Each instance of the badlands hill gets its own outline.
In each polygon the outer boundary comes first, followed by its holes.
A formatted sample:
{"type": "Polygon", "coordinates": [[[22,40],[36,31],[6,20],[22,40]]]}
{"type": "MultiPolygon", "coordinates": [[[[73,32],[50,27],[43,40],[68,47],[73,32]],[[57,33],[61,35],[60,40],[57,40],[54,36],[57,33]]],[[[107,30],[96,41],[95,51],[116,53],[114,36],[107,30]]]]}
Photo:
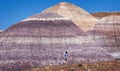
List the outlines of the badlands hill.
{"type": "Polygon", "coordinates": [[[91,31],[88,32],[95,38],[93,39],[97,41],[94,43],[98,43],[104,48],[108,50],[106,51],[109,51],[111,55],[117,59],[120,59],[120,51],[119,53],[120,49],[120,16],[115,16],[111,15],[113,16],[108,16],[103,18],[96,23],[91,31]]]}
{"type": "Polygon", "coordinates": [[[62,2],[58,4],[43,11],[43,13],[46,12],[51,12],[56,13],[60,15],[68,18],[73,21],[76,25],[84,31],[88,31],[96,22],[98,20],[93,17],[93,16],[83,9],[73,4],[65,2],[62,2]]]}
{"type": "Polygon", "coordinates": [[[100,19],[104,17],[106,17],[112,15],[119,15],[120,17],[120,12],[95,12],[97,13],[92,13],[91,15],[98,19],[100,19]]]}
{"type": "Polygon", "coordinates": [[[113,16],[108,16],[103,18],[96,23],[93,29],[100,34],[100,33],[103,34],[115,36],[120,36],[120,16],[115,16],[111,15],[113,16]]]}
{"type": "Polygon", "coordinates": [[[84,31],[83,31],[77,27],[74,23],[67,18],[65,18],[57,14],[51,13],[44,13],[40,14],[34,15],[26,19],[25,19],[22,21],[10,27],[6,30],[5,29],[4,35],[9,36],[7,35],[12,36],[31,36],[46,37],[62,37],[77,36],[82,35],[84,36],[85,35],[84,31]]]}
{"type": "Polygon", "coordinates": [[[66,64],[87,63],[102,62],[114,60],[120,57],[119,40],[120,39],[119,34],[119,23],[120,18],[117,16],[112,16],[106,17],[102,19],[95,24],[97,20],[87,12],[81,8],[72,4],[64,2],[62,2],[52,7],[47,9],[40,14],[34,15],[27,18],[11,26],[0,34],[0,70],[5,71],[15,71],[33,68],[48,66],[53,66],[66,64]],[[68,61],[66,62],[63,55],[66,52],[64,51],[68,51],[68,61]],[[90,30],[88,29],[93,28],[90,30]],[[85,32],[88,31],[87,33],[85,32]]]}
{"type": "Polygon", "coordinates": [[[16,71],[20,70],[33,68],[38,67],[49,66],[60,65],[66,63],[66,64],[83,63],[91,63],[95,62],[110,61],[115,59],[109,54],[109,53],[107,50],[101,47],[98,48],[94,47],[89,47],[87,44],[87,42],[93,42],[88,38],[88,35],[74,24],[72,21],[67,18],[66,18],[54,13],[50,13],[46,12],[48,13],[43,13],[36,15],[34,15],[18,23],[13,25],[6,30],[1,34],[0,35],[0,69],[4,71],[16,71]],[[67,62],[65,62],[63,55],[65,51],[68,51],[69,55],[69,58],[67,62]]]}

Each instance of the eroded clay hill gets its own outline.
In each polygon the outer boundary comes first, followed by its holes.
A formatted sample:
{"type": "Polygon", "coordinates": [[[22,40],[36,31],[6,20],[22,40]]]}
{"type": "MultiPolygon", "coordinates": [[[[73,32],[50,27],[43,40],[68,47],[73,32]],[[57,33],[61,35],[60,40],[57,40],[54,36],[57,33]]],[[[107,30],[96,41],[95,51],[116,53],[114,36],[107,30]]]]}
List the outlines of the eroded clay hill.
{"type": "Polygon", "coordinates": [[[63,16],[68,18],[72,20],[76,25],[84,31],[88,31],[96,22],[98,20],[93,17],[93,16],[83,9],[73,4],[65,2],[62,2],[58,4],[43,11],[44,12],[51,12],[56,13],[63,16]]]}
{"type": "MultiPolygon", "coordinates": [[[[0,35],[0,69],[3,71],[16,71],[24,69],[28,69],[36,67],[50,66],[59,65],[63,64],[65,62],[66,64],[81,63],[91,63],[96,62],[109,61],[114,59],[108,52],[108,51],[101,47],[97,48],[95,47],[91,47],[87,45],[88,40],[86,39],[89,39],[87,34],[76,26],[74,23],[67,18],[65,18],[57,14],[51,13],[41,13],[43,14],[34,15],[10,27],[1,34],[0,35]],[[69,58],[67,62],[64,61],[63,55],[65,51],[68,51],[69,55],[69,58]]],[[[89,42],[91,41],[92,42],[90,39],[89,42]]]]}
{"type": "Polygon", "coordinates": [[[4,31],[4,35],[9,36],[7,35],[12,36],[31,36],[46,37],[67,37],[72,36],[70,37],[77,36],[81,36],[79,35],[83,36],[85,35],[84,31],[83,31],[77,27],[74,23],[67,18],[65,18],[57,14],[51,13],[44,13],[40,14],[34,15],[28,18],[27,18],[20,22],[10,27],[6,30],[4,31]]]}
{"type": "Polygon", "coordinates": [[[120,51],[119,53],[120,49],[120,16],[115,16],[111,15],[113,16],[108,16],[103,18],[99,21],[98,21],[90,32],[91,34],[91,35],[95,38],[93,39],[97,41],[95,42],[96,44],[99,43],[99,46],[103,47],[108,50],[111,54],[113,56],[117,59],[120,59],[120,51]]]}

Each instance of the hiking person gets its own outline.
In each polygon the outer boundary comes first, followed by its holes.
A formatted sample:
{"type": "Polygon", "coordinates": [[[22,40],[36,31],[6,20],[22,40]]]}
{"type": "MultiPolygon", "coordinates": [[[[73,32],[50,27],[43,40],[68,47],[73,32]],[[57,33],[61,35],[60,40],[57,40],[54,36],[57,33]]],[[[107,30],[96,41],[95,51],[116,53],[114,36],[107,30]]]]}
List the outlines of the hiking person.
{"type": "Polygon", "coordinates": [[[65,61],[69,60],[68,59],[68,51],[65,51],[64,56],[65,61]]]}

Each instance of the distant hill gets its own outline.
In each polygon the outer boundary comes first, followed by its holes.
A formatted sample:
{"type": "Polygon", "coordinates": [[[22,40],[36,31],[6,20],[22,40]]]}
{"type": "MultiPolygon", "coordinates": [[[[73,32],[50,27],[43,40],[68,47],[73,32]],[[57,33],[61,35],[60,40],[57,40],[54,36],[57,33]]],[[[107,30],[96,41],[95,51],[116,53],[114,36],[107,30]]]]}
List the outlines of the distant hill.
{"type": "Polygon", "coordinates": [[[98,43],[99,41],[99,44],[103,46],[103,47],[107,49],[108,53],[109,51],[111,55],[115,57],[113,58],[118,58],[116,59],[120,58],[120,16],[115,16],[111,15],[113,16],[108,16],[101,19],[97,22],[89,33],[94,36],[95,36],[94,39],[98,41],[95,41],[98,43]]]}
{"type": "Polygon", "coordinates": [[[90,14],[98,19],[100,19],[107,16],[114,15],[120,15],[120,12],[98,12],[90,14]]]}
{"type": "Polygon", "coordinates": [[[112,61],[108,62],[102,62],[96,63],[84,64],[80,64],[66,65],[56,66],[48,67],[34,68],[35,69],[22,70],[25,71],[120,71],[120,61],[112,61]]]}

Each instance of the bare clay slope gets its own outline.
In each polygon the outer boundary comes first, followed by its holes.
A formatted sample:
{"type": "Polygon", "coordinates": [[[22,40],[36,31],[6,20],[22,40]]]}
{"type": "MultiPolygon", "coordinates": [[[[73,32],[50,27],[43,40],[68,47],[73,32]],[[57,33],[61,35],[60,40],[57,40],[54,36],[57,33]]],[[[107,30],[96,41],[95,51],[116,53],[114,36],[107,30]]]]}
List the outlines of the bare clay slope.
{"type": "Polygon", "coordinates": [[[69,37],[78,36],[82,36],[87,35],[83,32],[85,31],[83,31],[77,27],[74,23],[67,18],[65,18],[57,14],[53,13],[44,13],[40,14],[34,15],[26,19],[25,19],[22,21],[10,27],[6,30],[5,29],[4,35],[15,36],[15,35],[18,36],[31,36],[46,37],[67,37],[71,36],[69,37]]]}
{"type": "Polygon", "coordinates": [[[73,4],[65,2],[62,2],[58,4],[43,11],[44,12],[51,12],[56,13],[63,16],[68,18],[72,20],[76,25],[84,31],[87,31],[96,23],[97,19],[96,19],[86,11],[83,9],[73,4]]]}
{"type": "Polygon", "coordinates": [[[120,59],[120,16],[115,16],[111,15],[113,16],[108,16],[103,18],[99,21],[97,22],[99,23],[96,23],[92,30],[90,32],[92,36],[93,36],[96,41],[97,44],[98,42],[101,43],[100,45],[109,51],[113,57],[114,56],[116,59],[120,59]]]}
{"type": "Polygon", "coordinates": [[[66,64],[71,64],[80,62],[81,63],[90,63],[95,62],[108,61],[113,60],[113,58],[105,49],[101,48],[100,48],[85,46],[87,41],[86,40],[87,34],[84,32],[80,29],[71,21],[59,15],[52,13],[43,13],[41,14],[32,16],[12,26],[6,30],[1,34],[0,35],[0,69],[3,71],[15,71],[24,69],[28,69],[36,67],[50,66],[59,65],[63,64],[65,61],[63,57],[63,53],[67,50],[69,54],[69,58],[66,64]]]}
{"type": "Polygon", "coordinates": [[[98,19],[100,19],[104,17],[111,16],[109,15],[113,15],[116,16],[114,15],[118,16],[116,15],[120,16],[120,12],[95,12],[97,13],[92,13],[91,15],[98,19]]]}

